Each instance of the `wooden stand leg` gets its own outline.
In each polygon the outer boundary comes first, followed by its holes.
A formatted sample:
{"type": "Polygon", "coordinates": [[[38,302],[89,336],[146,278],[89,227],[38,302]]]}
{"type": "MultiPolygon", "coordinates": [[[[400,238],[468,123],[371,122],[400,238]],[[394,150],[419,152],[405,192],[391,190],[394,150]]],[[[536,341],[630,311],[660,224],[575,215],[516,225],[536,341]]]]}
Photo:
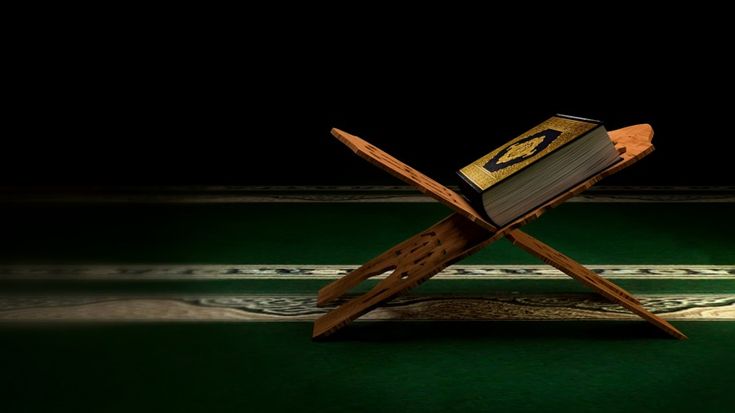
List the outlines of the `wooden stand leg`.
{"type": "Polygon", "coordinates": [[[324,337],[334,332],[360,316],[370,311],[382,303],[391,299],[427,280],[447,266],[500,238],[500,235],[486,230],[455,213],[426,230],[392,248],[341,279],[323,288],[319,293],[319,303],[324,303],[340,296],[365,279],[390,269],[394,271],[368,292],[347,302],[316,320],[313,331],[313,338],[324,337]]]}
{"type": "MultiPolygon", "coordinates": [[[[560,256],[564,255],[531,236],[519,230],[513,230],[504,235],[513,243],[525,251],[560,270],[576,280],[579,281],[601,293],[604,288],[606,293],[616,295],[630,301],[640,305],[640,301],[628,292],[615,284],[584,267],[583,273],[575,273],[551,263],[546,252],[552,251],[560,256]]],[[[568,257],[565,258],[581,266],[568,257]]]]}
{"type": "Polygon", "coordinates": [[[631,295],[621,288],[547,245],[519,230],[514,230],[507,233],[506,237],[522,249],[538,257],[542,260],[598,292],[609,300],[619,304],[677,339],[687,339],[685,335],[666,321],[647,310],[635,299],[631,295]]]}
{"type": "MultiPolygon", "coordinates": [[[[325,306],[328,302],[340,297],[359,284],[371,277],[382,274],[387,271],[396,269],[400,264],[404,267],[411,264],[411,260],[421,256],[426,251],[430,256],[437,247],[442,246],[446,249],[446,244],[458,243],[458,240],[448,239],[456,234],[465,240],[459,242],[463,244],[467,244],[467,239],[491,238],[494,234],[469,222],[458,214],[454,213],[420,233],[400,243],[339,279],[322,288],[318,293],[317,306],[325,306]],[[472,228],[466,235],[461,228],[472,228]]],[[[494,239],[502,238],[502,234],[497,234],[494,239]]],[[[484,247],[488,243],[482,243],[479,248],[484,247]]],[[[467,255],[457,256],[457,259],[467,255]]],[[[444,249],[441,254],[446,254],[444,249]]]]}

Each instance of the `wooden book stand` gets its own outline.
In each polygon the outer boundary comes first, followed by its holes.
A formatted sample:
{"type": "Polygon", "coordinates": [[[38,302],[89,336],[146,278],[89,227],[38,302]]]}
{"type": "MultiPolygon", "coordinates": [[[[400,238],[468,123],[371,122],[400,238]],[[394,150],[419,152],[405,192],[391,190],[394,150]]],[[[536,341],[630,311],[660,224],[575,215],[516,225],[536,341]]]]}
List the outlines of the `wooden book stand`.
{"type": "Polygon", "coordinates": [[[631,294],[542,242],[517,229],[573,196],[587,189],[603,178],[629,166],[653,151],[651,125],[641,124],[608,132],[623,158],[610,167],[502,228],[497,228],[480,215],[463,197],[358,137],[334,128],[331,133],[360,156],[448,206],[455,212],[422,232],[402,242],[336,281],[319,290],[317,305],[321,306],[341,296],[366,279],[392,270],[391,274],[368,292],[347,302],[316,320],[313,329],[313,338],[321,338],[333,333],[362,315],[429,279],[446,267],[504,237],[508,238],[512,243],[596,291],[611,301],[617,303],[678,339],[686,339],[685,335],[667,322],[644,308],[631,294]]]}

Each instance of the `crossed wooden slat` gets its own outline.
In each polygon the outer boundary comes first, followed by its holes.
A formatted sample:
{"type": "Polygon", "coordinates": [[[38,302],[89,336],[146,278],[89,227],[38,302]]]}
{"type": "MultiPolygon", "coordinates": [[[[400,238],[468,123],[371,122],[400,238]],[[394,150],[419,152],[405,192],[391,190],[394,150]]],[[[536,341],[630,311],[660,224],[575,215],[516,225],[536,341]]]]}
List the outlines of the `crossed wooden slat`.
{"type": "Polygon", "coordinates": [[[545,212],[590,187],[603,178],[629,166],[653,151],[652,139],[653,131],[649,124],[641,124],[608,132],[623,158],[610,167],[502,228],[497,228],[480,215],[463,197],[358,137],[337,129],[332,130],[333,135],[360,156],[452,208],[455,212],[422,232],[400,243],[319,291],[317,305],[322,306],[339,297],[370,277],[392,271],[389,275],[366,293],[350,300],[316,320],[313,331],[313,338],[321,338],[333,333],[362,315],[429,279],[446,267],[504,237],[523,250],[528,252],[646,320],[676,338],[686,339],[685,335],[667,322],[644,308],[631,294],[566,256],[518,229],[545,212]]]}

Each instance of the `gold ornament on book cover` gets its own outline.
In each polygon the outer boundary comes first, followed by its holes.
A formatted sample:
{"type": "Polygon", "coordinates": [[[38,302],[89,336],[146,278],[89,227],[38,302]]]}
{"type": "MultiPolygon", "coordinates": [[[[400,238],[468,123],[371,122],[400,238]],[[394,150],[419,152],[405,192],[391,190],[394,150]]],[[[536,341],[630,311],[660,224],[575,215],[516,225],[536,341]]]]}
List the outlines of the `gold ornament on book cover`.
{"type": "Polygon", "coordinates": [[[461,173],[477,187],[483,191],[500,182],[530,165],[547,154],[583,135],[597,126],[597,124],[573,119],[555,117],[551,118],[505,144],[460,170],[461,173]],[[560,132],[559,136],[539,151],[539,146],[543,143],[544,137],[525,139],[550,129],[560,132]],[[502,152],[503,154],[494,162],[499,166],[508,163],[510,165],[490,171],[483,166],[502,152]],[[519,158],[524,158],[516,162],[511,162],[519,158]]]}

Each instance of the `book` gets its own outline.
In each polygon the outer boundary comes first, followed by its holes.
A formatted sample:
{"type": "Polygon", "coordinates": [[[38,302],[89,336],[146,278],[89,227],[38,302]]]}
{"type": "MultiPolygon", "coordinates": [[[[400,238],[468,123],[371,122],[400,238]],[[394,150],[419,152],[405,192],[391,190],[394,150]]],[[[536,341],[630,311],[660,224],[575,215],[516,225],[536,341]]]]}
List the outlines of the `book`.
{"type": "Polygon", "coordinates": [[[605,169],[621,159],[602,122],[594,120],[565,115],[557,114],[466,166],[458,171],[463,194],[478,211],[483,211],[494,225],[502,227],[605,169]]]}

